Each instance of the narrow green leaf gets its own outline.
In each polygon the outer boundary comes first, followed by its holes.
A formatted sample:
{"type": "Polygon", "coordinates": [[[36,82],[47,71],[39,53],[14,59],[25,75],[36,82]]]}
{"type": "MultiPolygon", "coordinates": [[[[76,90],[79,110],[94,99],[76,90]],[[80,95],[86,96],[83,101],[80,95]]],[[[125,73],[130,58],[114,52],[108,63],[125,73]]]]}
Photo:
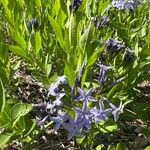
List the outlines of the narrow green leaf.
{"type": "Polygon", "coordinates": [[[75,79],[75,75],[74,70],[72,66],[69,62],[66,62],[66,65],[64,70],[64,74],[68,77],[68,81],[71,87],[74,83],[75,79]]]}
{"type": "Polygon", "coordinates": [[[27,47],[26,42],[22,36],[20,36],[20,34],[15,30],[12,36],[15,41],[19,44],[19,48],[20,47],[25,50],[26,50],[27,47]]]}
{"type": "Polygon", "coordinates": [[[21,48],[22,47],[16,46],[9,46],[9,50],[11,51],[16,55],[26,60],[26,61],[30,61],[29,57],[26,51],[21,48]]]}
{"type": "Polygon", "coordinates": [[[34,32],[36,33],[32,35],[31,40],[33,49],[36,55],[38,55],[39,52],[42,47],[41,40],[40,32],[34,32]]]}
{"type": "Polygon", "coordinates": [[[4,109],[6,100],[5,97],[5,93],[2,81],[1,80],[0,78],[0,113],[2,113],[4,109]]]}
{"type": "Polygon", "coordinates": [[[54,31],[59,42],[62,48],[64,47],[63,37],[62,30],[56,21],[50,16],[48,16],[48,18],[54,31]]]}
{"type": "Polygon", "coordinates": [[[72,49],[73,48],[74,49],[76,47],[77,43],[77,27],[75,19],[72,13],[70,17],[69,28],[69,41],[72,49]]]}
{"type": "Polygon", "coordinates": [[[80,39],[79,43],[81,50],[82,48],[85,53],[86,48],[86,46],[87,48],[90,43],[89,40],[91,35],[90,35],[91,21],[88,27],[83,34],[80,39]]]}
{"type": "Polygon", "coordinates": [[[121,86],[122,88],[122,83],[119,83],[117,84],[112,88],[111,89],[108,93],[107,95],[107,99],[111,99],[119,90],[120,92],[121,86]]]}

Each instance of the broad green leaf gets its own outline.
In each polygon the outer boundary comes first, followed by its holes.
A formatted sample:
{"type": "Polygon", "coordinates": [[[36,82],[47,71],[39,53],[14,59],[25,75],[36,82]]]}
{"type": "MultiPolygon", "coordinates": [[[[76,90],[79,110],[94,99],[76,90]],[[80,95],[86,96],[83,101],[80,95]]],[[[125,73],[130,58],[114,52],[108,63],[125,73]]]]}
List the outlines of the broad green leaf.
{"type": "Polygon", "coordinates": [[[62,29],[66,28],[65,27],[65,23],[66,15],[61,8],[60,10],[57,17],[57,22],[62,29]]]}
{"type": "Polygon", "coordinates": [[[6,103],[4,110],[1,114],[0,117],[0,126],[3,127],[7,126],[11,121],[11,116],[10,111],[12,107],[13,106],[11,106],[6,103]]]}
{"type": "Polygon", "coordinates": [[[2,81],[0,78],[0,113],[2,113],[4,109],[6,100],[5,97],[5,93],[2,81]]]}
{"type": "Polygon", "coordinates": [[[2,133],[0,135],[0,147],[3,148],[13,135],[15,133],[11,133],[6,132],[2,133]]]}
{"type": "Polygon", "coordinates": [[[96,47],[97,49],[99,45],[100,47],[100,41],[98,40],[93,40],[89,41],[90,44],[88,46],[87,48],[86,46],[87,56],[89,58],[93,55],[96,50],[96,47]]]}
{"type": "Polygon", "coordinates": [[[9,78],[8,75],[7,70],[0,66],[1,67],[0,74],[1,79],[4,84],[5,84],[9,82],[9,78]]]}
{"type": "Polygon", "coordinates": [[[123,143],[118,143],[120,144],[117,144],[116,150],[128,150],[127,146],[123,143]]]}
{"type": "Polygon", "coordinates": [[[19,104],[15,104],[12,109],[11,112],[11,116],[12,120],[14,120],[21,116],[24,116],[31,111],[32,107],[32,105],[31,104],[17,103],[19,104]]]}
{"type": "Polygon", "coordinates": [[[36,120],[31,121],[33,120],[29,120],[28,123],[26,119],[26,123],[27,129],[26,127],[25,135],[23,136],[28,136],[33,130],[36,126],[37,124],[36,120]]]}
{"type": "Polygon", "coordinates": [[[98,145],[95,150],[101,150],[103,147],[103,145],[98,145]]]}
{"type": "Polygon", "coordinates": [[[48,18],[54,31],[59,42],[62,48],[64,47],[64,43],[63,38],[62,30],[56,21],[50,16],[48,16],[48,18]]]}
{"type": "Polygon", "coordinates": [[[117,130],[118,127],[117,124],[112,121],[109,121],[109,123],[108,121],[106,125],[103,125],[99,126],[99,130],[104,133],[111,133],[117,130]]]}

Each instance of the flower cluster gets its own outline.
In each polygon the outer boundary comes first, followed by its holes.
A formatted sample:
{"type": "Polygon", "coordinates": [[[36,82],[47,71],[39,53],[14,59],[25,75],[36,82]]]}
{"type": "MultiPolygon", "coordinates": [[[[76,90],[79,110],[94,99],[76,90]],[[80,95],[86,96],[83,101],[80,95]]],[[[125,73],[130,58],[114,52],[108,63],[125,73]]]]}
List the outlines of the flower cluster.
{"type": "Polygon", "coordinates": [[[133,51],[128,47],[127,47],[121,43],[121,42],[114,39],[109,39],[105,44],[106,50],[107,52],[115,55],[119,53],[120,51],[124,51],[125,53],[124,60],[126,63],[130,63],[134,61],[136,58],[136,57],[133,51]]]}
{"type": "MultiPolygon", "coordinates": [[[[55,99],[52,102],[52,100],[46,103],[36,105],[39,109],[44,115],[40,117],[37,117],[38,123],[41,128],[43,128],[45,124],[46,124],[51,121],[54,123],[54,130],[57,131],[62,128],[65,129],[68,133],[67,139],[69,140],[79,135],[82,135],[86,133],[90,130],[92,124],[97,124],[101,122],[102,121],[106,122],[107,121],[110,114],[114,115],[114,121],[118,120],[119,116],[123,111],[123,107],[122,102],[119,107],[114,106],[113,104],[103,98],[103,100],[99,99],[99,100],[95,99],[94,96],[95,89],[93,88],[90,89],[86,92],[81,88],[78,87],[77,93],[72,100],[73,102],[73,106],[69,107],[69,111],[64,111],[65,109],[63,108],[68,107],[67,103],[63,103],[65,94],[69,92],[66,91],[65,93],[64,89],[60,88],[61,85],[67,86],[67,80],[66,76],[62,76],[58,78],[56,82],[52,83],[49,89],[48,95],[51,99],[55,99]],[[110,108],[105,108],[104,106],[104,102],[102,101],[106,101],[110,106],[110,108]]],[[[105,73],[106,69],[106,65],[100,68],[105,70],[100,72],[101,75],[100,80],[103,82],[101,78],[103,78],[103,80],[106,80],[105,73]]],[[[72,97],[71,89],[72,90],[70,87],[70,92],[69,98],[71,99],[72,97]]],[[[80,74],[80,76],[82,72],[81,70],[80,74]]],[[[108,69],[110,69],[109,66],[108,69]]]]}
{"type": "Polygon", "coordinates": [[[37,107],[40,112],[41,112],[39,117],[39,114],[37,118],[40,126],[42,129],[43,127],[43,125],[50,121],[50,117],[56,114],[59,110],[63,103],[62,100],[66,93],[62,90],[61,86],[63,85],[67,85],[67,80],[66,76],[62,76],[58,78],[56,82],[52,83],[48,90],[49,91],[48,93],[48,97],[50,97],[50,100],[51,101],[38,104],[34,104],[33,106],[37,107]]]}
{"type": "Polygon", "coordinates": [[[59,112],[56,117],[51,117],[51,121],[53,121],[55,125],[54,128],[56,131],[60,129],[62,127],[67,130],[68,134],[68,135],[67,139],[69,140],[78,135],[81,135],[89,131],[93,122],[94,123],[98,124],[102,121],[106,122],[110,113],[114,116],[114,120],[117,121],[119,117],[120,113],[122,113],[123,109],[123,107],[122,102],[119,107],[114,106],[113,104],[109,102],[110,108],[105,109],[104,104],[102,100],[96,100],[90,95],[93,93],[94,89],[90,89],[86,94],[85,91],[83,89],[79,89],[79,93],[80,93],[79,97],[75,100],[76,102],[83,101],[82,108],[77,107],[73,107],[72,109],[75,113],[75,118],[71,117],[70,115],[65,112],[59,112]],[[95,107],[89,108],[89,103],[92,102],[96,104],[97,104],[98,101],[99,105],[98,107],[96,107],[97,105],[95,107]]]}
{"type": "Polygon", "coordinates": [[[113,7],[118,9],[121,10],[125,9],[126,10],[133,10],[139,5],[140,1],[138,0],[113,0],[112,3],[112,5],[113,7]]]}
{"type": "Polygon", "coordinates": [[[125,46],[118,41],[117,41],[113,39],[110,39],[106,42],[105,47],[106,45],[106,50],[109,52],[113,53],[117,53],[121,51],[121,50],[125,48],[125,46]]]}

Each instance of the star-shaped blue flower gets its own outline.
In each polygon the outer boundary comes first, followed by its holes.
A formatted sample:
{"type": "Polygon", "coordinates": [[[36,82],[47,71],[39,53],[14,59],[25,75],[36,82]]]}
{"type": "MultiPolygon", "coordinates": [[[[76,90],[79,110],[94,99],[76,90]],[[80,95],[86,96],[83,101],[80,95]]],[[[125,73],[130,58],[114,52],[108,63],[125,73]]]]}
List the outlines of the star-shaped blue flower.
{"type": "Polygon", "coordinates": [[[68,114],[64,112],[59,112],[61,113],[58,113],[57,117],[51,117],[51,122],[52,120],[55,124],[54,129],[56,131],[60,129],[61,125],[66,125],[63,123],[68,122],[72,119],[71,118],[68,114]]]}
{"type": "Polygon", "coordinates": [[[74,108],[76,112],[76,120],[75,118],[76,125],[79,130],[82,129],[80,130],[84,129],[88,129],[86,130],[90,129],[90,128],[92,121],[92,117],[91,119],[92,115],[90,111],[91,110],[85,110],[78,108],[74,108]]]}
{"type": "Polygon", "coordinates": [[[113,110],[111,108],[105,109],[104,106],[103,102],[100,100],[99,101],[99,109],[95,108],[91,110],[91,112],[93,115],[93,117],[96,123],[98,123],[103,120],[103,121],[107,121],[108,119],[108,114],[113,110]]]}

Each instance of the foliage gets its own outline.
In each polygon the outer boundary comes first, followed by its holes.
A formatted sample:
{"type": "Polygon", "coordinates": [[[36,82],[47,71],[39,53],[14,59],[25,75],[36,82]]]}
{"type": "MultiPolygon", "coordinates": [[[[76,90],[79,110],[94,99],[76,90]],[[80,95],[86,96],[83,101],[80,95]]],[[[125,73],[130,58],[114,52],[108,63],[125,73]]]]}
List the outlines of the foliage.
{"type": "MultiPolygon", "coordinates": [[[[107,147],[105,145],[97,143],[96,137],[100,135],[106,135],[114,134],[119,130],[120,122],[117,122],[120,115],[120,120],[125,121],[128,115],[131,120],[136,119],[142,119],[145,124],[149,125],[149,105],[143,102],[141,107],[136,99],[134,95],[139,94],[138,85],[144,81],[149,80],[150,66],[150,21],[149,2],[145,0],[130,2],[122,2],[111,0],[60,0],[50,1],[35,0],[31,1],[23,0],[0,0],[0,6],[1,10],[0,15],[0,89],[0,128],[3,130],[0,133],[0,145],[3,149],[9,143],[15,140],[22,142],[24,146],[30,145],[34,146],[33,142],[36,137],[49,127],[54,127],[55,131],[63,127],[69,132],[68,136],[68,140],[74,138],[83,149],[102,149],[107,147]],[[20,81],[14,80],[14,76],[23,61],[27,64],[27,68],[36,79],[47,89],[48,93],[47,100],[42,103],[24,103],[16,98],[14,90],[20,81]],[[75,126],[78,120],[82,117],[84,111],[86,124],[82,124],[82,127],[75,126]],[[64,125],[68,119],[64,121],[66,113],[69,119],[68,126],[64,125]],[[70,125],[76,128],[74,135],[71,135],[72,129],[70,125]],[[110,117],[113,114],[114,120],[110,117]],[[135,115],[129,113],[133,111],[135,115]],[[37,110],[38,115],[34,114],[37,110]],[[106,108],[104,110],[104,103],[106,108]],[[78,130],[80,134],[77,134],[78,130]]],[[[109,147],[107,149],[128,149],[124,143],[118,143],[115,148],[109,147]]]]}

